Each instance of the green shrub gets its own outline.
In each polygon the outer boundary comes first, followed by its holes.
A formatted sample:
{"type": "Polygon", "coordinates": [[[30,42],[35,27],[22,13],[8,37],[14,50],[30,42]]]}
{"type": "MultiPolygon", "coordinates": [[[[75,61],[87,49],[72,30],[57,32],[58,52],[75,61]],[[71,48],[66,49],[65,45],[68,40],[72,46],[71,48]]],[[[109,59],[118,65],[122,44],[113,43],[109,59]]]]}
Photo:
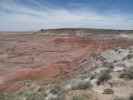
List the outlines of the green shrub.
{"type": "Polygon", "coordinates": [[[89,99],[85,96],[77,95],[79,96],[74,96],[73,95],[72,100],[87,100],[89,99]]]}
{"type": "Polygon", "coordinates": [[[24,91],[20,93],[0,93],[0,100],[45,100],[46,95],[44,95],[44,93],[35,92],[31,91],[24,91]]]}
{"type": "Polygon", "coordinates": [[[116,96],[116,98],[115,96],[113,100],[129,100],[127,98],[119,97],[116,96]]]}
{"type": "Polygon", "coordinates": [[[98,78],[97,84],[99,85],[104,82],[109,80],[110,78],[111,80],[111,76],[109,72],[108,71],[105,71],[101,72],[98,78]]]}
{"type": "Polygon", "coordinates": [[[76,82],[72,84],[71,83],[72,90],[84,90],[92,87],[91,83],[87,81],[81,80],[80,80],[76,82]]]}
{"type": "Polygon", "coordinates": [[[110,88],[106,88],[108,89],[104,89],[103,94],[113,94],[115,92],[110,88]]]}
{"type": "Polygon", "coordinates": [[[131,79],[133,79],[133,67],[131,67],[125,71],[124,72],[120,74],[120,78],[131,79]]]}
{"type": "Polygon", "coordinates": [[[129,98],[129,100],[133,100],[133,94],[131,94],[129,98]]]}
{"type": "Polygon", "coordinates": [[[0,93],[0,100],[22,100],[22,98],[21,98],[15,94],[10,94],[12,93],[8,94],[10,93],[0,93]]]}
{"type": "Polygon", "coordinates": [[[44,100],[45,97],[41,94],[37,93],[30,93],[32,94],[28,93],[30,94],[26,94],[23,96],[27,99],[25,100],[44,100]]]}

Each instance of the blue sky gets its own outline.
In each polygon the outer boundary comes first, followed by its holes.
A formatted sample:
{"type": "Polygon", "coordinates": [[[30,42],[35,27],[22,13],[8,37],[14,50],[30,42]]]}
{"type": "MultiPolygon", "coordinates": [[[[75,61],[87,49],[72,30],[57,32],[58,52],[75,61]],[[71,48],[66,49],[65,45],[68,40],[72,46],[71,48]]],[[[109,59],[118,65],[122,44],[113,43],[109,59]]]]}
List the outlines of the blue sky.
{"type": "Polygon", "coordinates": [[[71,27],[76,28],[74,27],[89,28],[95,28],[124,29],[133,29],[133,0],[0,0],[0,31],[23,31],[38,30],[41,28],[64,28],[71,27]]]}

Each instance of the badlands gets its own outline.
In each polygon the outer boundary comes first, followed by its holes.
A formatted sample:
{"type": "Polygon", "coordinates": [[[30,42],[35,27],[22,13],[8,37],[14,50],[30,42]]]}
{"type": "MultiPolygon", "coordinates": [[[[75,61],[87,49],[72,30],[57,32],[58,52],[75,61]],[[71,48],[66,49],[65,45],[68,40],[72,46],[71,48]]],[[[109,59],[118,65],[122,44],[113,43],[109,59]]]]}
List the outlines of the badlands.
{"type": "Polygon", "coordinates": [[[133,100],[133,31],[116,30],[88,29],[49,29],[47,30],[42,30],[37,32],[33,32],[9,33],[0,32],[0,100],[133,100]]]}

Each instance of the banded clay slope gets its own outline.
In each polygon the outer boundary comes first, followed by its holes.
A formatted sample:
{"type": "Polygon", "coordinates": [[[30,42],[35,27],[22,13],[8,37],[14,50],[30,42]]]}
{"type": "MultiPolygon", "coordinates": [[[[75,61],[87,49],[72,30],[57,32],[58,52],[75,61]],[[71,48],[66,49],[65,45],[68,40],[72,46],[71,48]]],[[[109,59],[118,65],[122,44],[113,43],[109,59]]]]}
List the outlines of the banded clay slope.
{"type": "Polygon", "coordinates": [[[93,35],[86,37],[82,37],[74,35],[71,35],[45,36],[33,34],[23,35],[16,35],[11,34],[13,35],[2,35],[0,39],[0,91],[15,91],[25,86],[20,82],[27,80],[40,80],[53,81],[51,82],[57,81],[64,80],[68,78],[71,78],[80,73],[81,71],[86,70],[90,70],[93,68],[91,64],[89,64],[89,61],[90,57],[95,55],[108,49],[111,49],[116,47],[120,47],[125,48],[129,46],[133,45],[133,41],[125,38],[116,37],[114,36],[110,37],[110,35],[106,37],[103,36],[105,35],[93,35]],[[82,64],[86,59],[88,62],[87,66],[82,66],[82,64]]]}

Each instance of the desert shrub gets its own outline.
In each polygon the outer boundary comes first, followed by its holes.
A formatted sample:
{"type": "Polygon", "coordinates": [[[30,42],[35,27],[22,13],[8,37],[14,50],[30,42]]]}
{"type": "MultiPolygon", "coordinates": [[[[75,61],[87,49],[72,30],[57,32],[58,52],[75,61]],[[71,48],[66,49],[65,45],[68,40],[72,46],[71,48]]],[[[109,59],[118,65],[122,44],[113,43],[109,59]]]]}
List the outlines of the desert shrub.
{"type": "Polygon", "coordinates": [[[109,72],[107,71],[102,71],[99,76],[98,79],[97,84],[99,85],[104,82],[109,81],[107,80],[111,79],[111,76],[109,72]]]}
{"type": "Polygon", "coordinates": [[[40,32],[45,32],[45,29],[40,29],[40,32]]]}
{"type": "Polygon", "coordinates": [[[132,59],[133,58],[133,54],[131,54],[127,55],[124,59],[123,57],[123,60],[132,59]]]}
{"type": "Polygon", "coordinates": [[[133,100],[133,94],[132,94],[128,97],[124,97],[126,98],[116,96],[113,100],[133,100]]]}
{"type": "Polygon", "coordinates": [[[0,100],[7,100],[7,96],[3,93],[0,93],[0,100]]]}
{"type": "Polygon", "coordinates": [[[133,100],[133,94],[131,94],[129,98],[129,100],[133,100]]]}
{"type": "Polygon", "coordinates": [[[55,94],[61,94],[59,93],[63,92],[61,88],[62,87],[56,86],[54,86],[50,91],[50,93],[55,94]]]}
{"type": "MultiPolygon", "coordinates": [[[[24,91],[17,93],[17,97],[24,98],[24,99],[25,100],[45,100],[46,95],[47,96],[45,92],[43,91],[39,92],[41,91],[28,90],[27,90],[25,91],[24,91]]],[[[20,100],[24,100],[22,99],[20,99],[20,100]]],[[[19,100],[19,99],[18,99],[18,100],[19,100]]]]}
{"type": "Polygon", "coordinates": [[[133,67],[130,67],[130,68],[120,74],[120,78],[131,79],[133,79],[133,67]]]}
{"type": "Polygon", "coordinates": [[[77,95],[78,96],[74,96],[73,95],[72,100],[88,100],[87,96],[77,95]]]}
{"type": "Polygon", "coordinates": [[[113,100],[128,100],[128,98],[125,98],[116,96],[116,98],[115,96],[113,100]]]}
{"type": "Polygon", "coordinates": [[[0,93],[0,100],[45,100],[46,95],[44,91],[38,92],[39,91],[25,90],[27,91],[23,91],[15,93],[0,93]]]}
{"type": "Polygon", "coordinates": [[[112,71],[110,70],[114,68],[114,67],[112,63],[104,62],[103,65],[103,67],[110,68],[106,71],[112,71]]]}
{"type": "Polygon", "coordinates": [[[83,80],[81,80],[76,82],[72,84],[71,83],[72,90],[81,90],[84,89],[82,90],[90,88],[93,86],[90,84],[91,83],[83,80]]]}
{"type": "Polygon", "coordinates": [[[5,100],[5,95],[2,93],[0,93],[0,100],[5,100]]]}
{"type": "Polygon", "coordinates": [[[0,100],[22,100],[22,98],[20,98],[17,94],[5,93],[0,93],[0,100]]]}
{"type": "Polygon", "coordinates": [[[47,98],[48,96],[48,100],[64,100],[65,96],[64,95],[64,90],[59,86],[53,86],[55,87],[51,88],[49,92],[47,98]]]}
{"type": "Polygon", "coordinates": [[[112,89],[108,88],[106,89],[104,89],[103,94],[113,94],[114,92],[112,89]]]}
{"type": "Polygon", "coordinates": [[[42,94],[36,93],[32,93],[30,94],[31,93],[27,94],[24,96],[26,99],[27,100],[44,100],[44,96],[42,94]]]}

